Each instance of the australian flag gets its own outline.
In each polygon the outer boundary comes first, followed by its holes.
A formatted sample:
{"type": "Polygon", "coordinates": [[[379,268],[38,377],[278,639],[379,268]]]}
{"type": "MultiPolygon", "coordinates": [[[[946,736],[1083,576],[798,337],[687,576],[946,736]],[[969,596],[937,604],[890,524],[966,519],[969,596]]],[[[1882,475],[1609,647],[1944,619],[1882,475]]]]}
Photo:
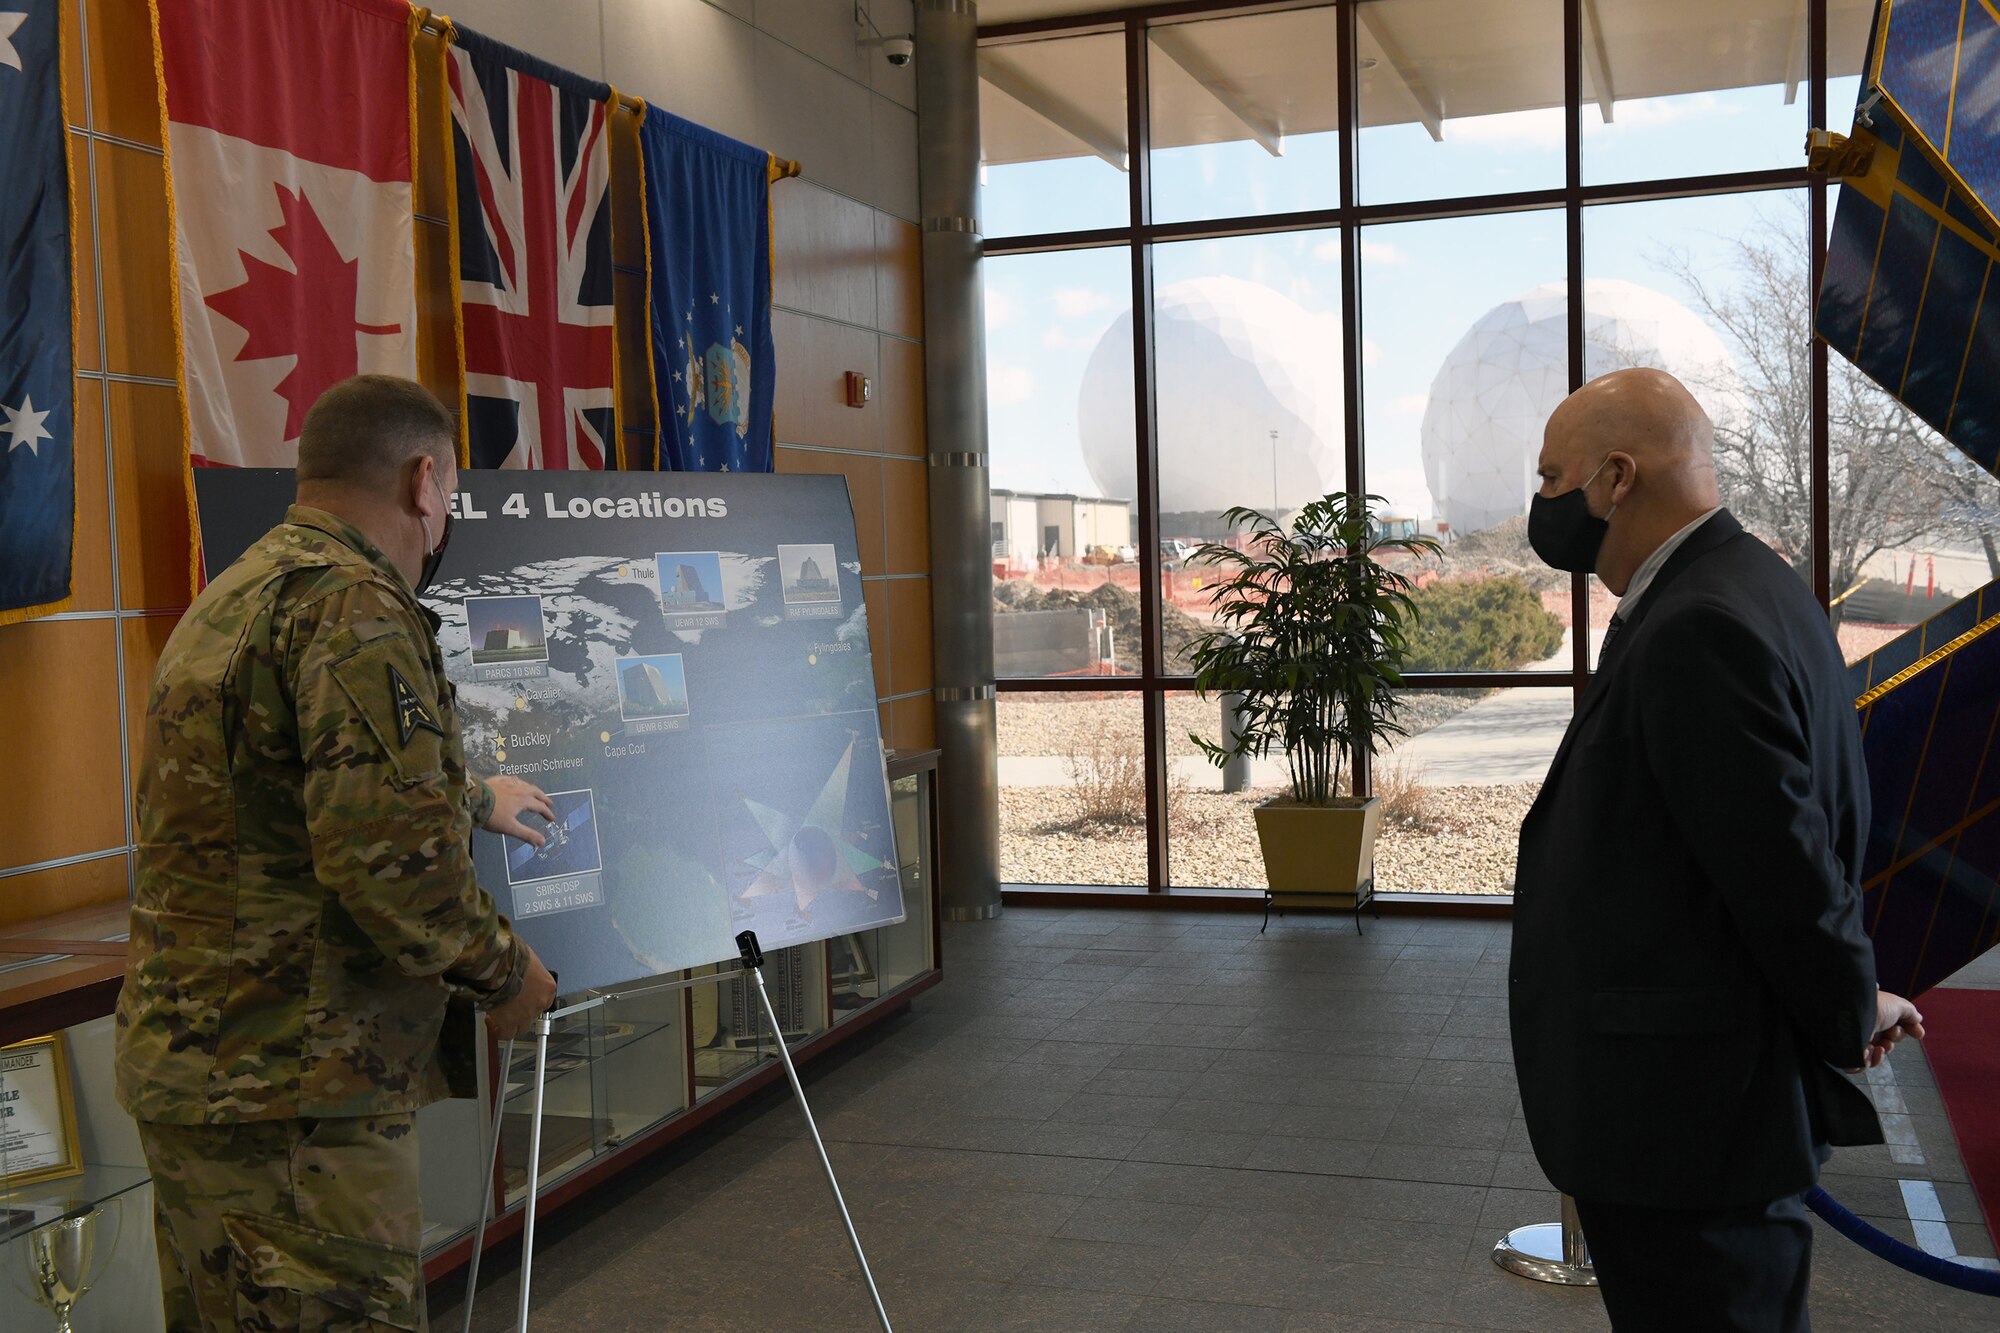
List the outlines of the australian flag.
{"type": "Polygon", "coordinates": [[[770,155],[650,106],[641,129],[651,261],[651,339],[661,418],[659,469],[770,472],[773,467],[774,356],[771,319],[770,155]]]}
{"type": "Polygon", "coordinates": [[[12,0],[0,16],[0,126],[8,127],[0,141],[0,279],[6,316],[0,319],[0,624],[59,607],[70,595],[74,514],[72,292],[65,129],[61,97],[57,0],[12,0]]]}
{"type": "Polygon", "coordinates": [[[453,122],[461,293],[465,346],[466,425],[472,466],[599,470],[615,464],[614,294],[607,132],[608,85],[590,81],[460,27],[455,33],[447,73],[453,122]]]}

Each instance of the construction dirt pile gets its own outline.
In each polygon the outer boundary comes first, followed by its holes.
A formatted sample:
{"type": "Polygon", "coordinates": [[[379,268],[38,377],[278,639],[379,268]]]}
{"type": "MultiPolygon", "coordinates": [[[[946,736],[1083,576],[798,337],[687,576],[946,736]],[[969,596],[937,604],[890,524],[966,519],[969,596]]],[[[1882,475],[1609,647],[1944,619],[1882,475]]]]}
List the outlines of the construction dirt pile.
{"type": "Polygon", "coordinates": [[[1442,555],[1433,559],[1442,576],[1449,579],[1479,576],[1517,576],[1536,592],[1567,590],[1570,575],[1552,569],[1535,555],[1528,540],[1526,516],[1519,516],[1478,532],[1457,536],[1444,546],[1442,555]]]}
{"type": "MultiPolygon", "coordinates": [[[[1102,610],[1111,626],[1120,661],[1136,663],[1139,659],[1138,645],[1143,643],[1138,592],[1109,582],[1082,592],[1065,589],[1039,589],[1025,579],[996,583],[993,593],[996,613],[1066,610],[1081,607],[1102,610]]],[[[1187,644],[1211,627],[1172,606],[1163,606],[1162,638],[1167,661],[1184,663],[1187,644]]]]}

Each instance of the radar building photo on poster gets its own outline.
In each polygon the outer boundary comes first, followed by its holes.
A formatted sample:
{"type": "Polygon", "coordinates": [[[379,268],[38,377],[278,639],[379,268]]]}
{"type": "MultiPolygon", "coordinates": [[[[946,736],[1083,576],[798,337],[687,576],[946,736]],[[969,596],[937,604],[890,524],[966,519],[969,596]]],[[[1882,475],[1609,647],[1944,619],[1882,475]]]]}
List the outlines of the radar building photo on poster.
{"type": "Polygon", "coordinates": [[[668,552],[655,554],[655,567],[663,613],[670,616],[709,615],[726,610],[722,592],[721,553],[714,551],[701,552],[668,552]]]}
{"type": "Polygon", "coordinates": [[[547,637],[540,596],[473,597],[465,599],[472,663],[477,666],[546,661],[548,657],[547,637]]]}
{"type": "Polygon", "coordinates": [[[618,688],[621,719],[627,722],[639,722],[688,717],[690,710],[685,672],[681,653],[627,658],[618,663],[618,688]]]}
{"type": "Polygon", "coordinates": [[[781,575],[783,598],[786,603],[811,603],[838,602],[841,596],[835,550],[831,544],[781,545],[777,547],[781,575]]]}

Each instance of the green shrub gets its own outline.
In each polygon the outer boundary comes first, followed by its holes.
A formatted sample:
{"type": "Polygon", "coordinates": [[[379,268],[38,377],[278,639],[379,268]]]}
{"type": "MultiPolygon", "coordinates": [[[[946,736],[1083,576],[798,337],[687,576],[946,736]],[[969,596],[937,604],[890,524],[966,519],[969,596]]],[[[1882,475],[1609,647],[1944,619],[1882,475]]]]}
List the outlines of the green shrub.
{"type": "Polygon", "coordinates": [[[1412,593],[1419,614],[1404,672],[1514,670],[1552,656],[1561,646],[1563,628],[1560,619],[1545,609],[1538,594],[1516,575],[1439,581],[1412,593]]]}

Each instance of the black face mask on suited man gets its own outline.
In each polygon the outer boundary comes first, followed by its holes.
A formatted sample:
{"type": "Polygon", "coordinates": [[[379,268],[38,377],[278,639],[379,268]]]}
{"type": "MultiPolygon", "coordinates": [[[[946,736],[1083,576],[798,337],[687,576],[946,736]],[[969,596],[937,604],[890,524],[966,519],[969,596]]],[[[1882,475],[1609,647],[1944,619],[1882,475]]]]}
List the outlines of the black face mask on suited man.
{"type": "Polygon", "coordinates": [[[1608,454],[1594,472],[1579,486],[1553,497],[1536,494],[1531,500],[1528,527],[1530,545],[1538,557],[1554,568],[1568,572],[1593,573],[1596,569],[1598,555],[1608,529],[1609,512],[1603,519],[1590,514],[1585,492],[1609,460],[1608,454]]]}

